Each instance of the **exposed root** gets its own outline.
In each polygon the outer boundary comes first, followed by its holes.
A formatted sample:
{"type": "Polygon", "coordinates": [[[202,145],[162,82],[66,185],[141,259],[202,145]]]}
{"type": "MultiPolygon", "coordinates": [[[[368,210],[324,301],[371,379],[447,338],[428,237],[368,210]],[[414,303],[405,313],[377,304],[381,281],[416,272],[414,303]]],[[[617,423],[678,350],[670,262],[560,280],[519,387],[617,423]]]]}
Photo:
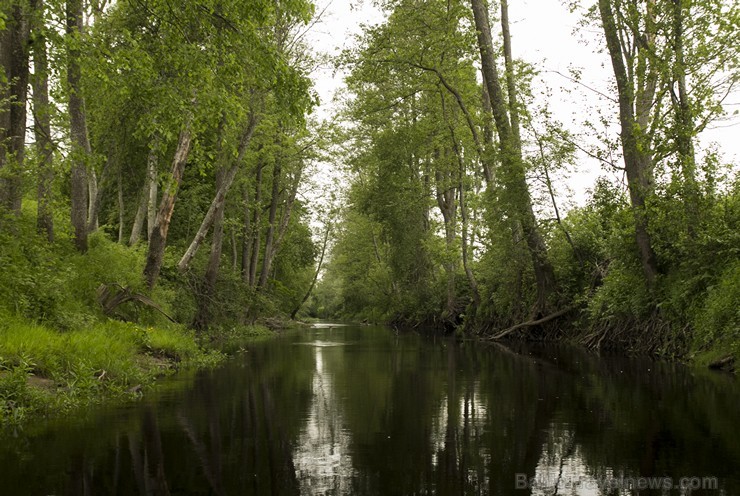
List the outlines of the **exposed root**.
{"type": "Polygon", "coordinates": [[[648,354],[677,357],[685,353],[690,334],[690,327],[686,325],[682,327],[676,327],[657,313],[646,319],[637,319],[633,317],[612,317],[599,319],[586,335],[577,341],[588,348],[596,350],[607,349],[621,349],[631,353],[648,354]]]}

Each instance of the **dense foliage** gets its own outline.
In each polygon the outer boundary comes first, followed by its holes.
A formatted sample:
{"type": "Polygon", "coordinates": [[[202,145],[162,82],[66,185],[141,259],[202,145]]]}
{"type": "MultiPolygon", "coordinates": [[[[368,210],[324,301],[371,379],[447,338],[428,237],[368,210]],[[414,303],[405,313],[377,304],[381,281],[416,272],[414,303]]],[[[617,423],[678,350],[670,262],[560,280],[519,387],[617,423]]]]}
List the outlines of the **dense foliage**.
{"type": "Polygon", "coordinates": [[[157,360],[210,360],[194,340],[221,341],[234,350],[258,318],[295,317],[303,307],[308,315],[431,326],[493,338],[512,336],[577,340],[591,347],[613,346],[676,356],[699,351],[711,362],[740,354],[740,256],[740,178],[719,152],[699,145],[704,129],[727,114],[722,104],[738,84],[738,6],[719,0],[573,1],[612,73],[613,85],[597,89],[608,103],[592,115],[567,125],[554,118],[535,66],[516,58],[506,0],[387,0],[375,2],[387,14],[383,24],[365,27],[356,45],[337,58],[338,69],[347,70],[347,97],[332,129],[311,119],[318,101],[309,76],[319,62],[302,38],[316,13],[311,0],[207,0],[173,3],[161,0],[5,0],[0,8],[0,319],[0,414],[11,417],[38,400],[23,379],[34,373],[62,388],[71,383],[123,391],[156,375],[157,360]],[[312,164],[326,162],[326,150],[346,169],[347,186],[337,204],[311,204],[305,187],[312,164]],[[587,159],[603,162],[605,171],[578,208],[564,207],[565,173],[587,159]],[[311,225],[311,213],[325,224],[311,225]]]}
{"type": "Polygon", "coordinates": [[[589,116],[568,126],[556,120],[539,94],[548,94],[538,83],[538,68],[513,57],[507,2],[394,0],[381,3],[387,14],[385,23],[365,29],[357,47],[346,52],[341,61],[349,71],[345,130],[340,138],[342,153],[349,156],[347,172],[351,182],[331,259],[311,306],[311,313],[416,325],[423,323],[498,337],[514,332],[526,337],[575,339],[594,347],[616,346],[671,355],[714,349],[737,356],[740,315],[737,311],[740,185],[736,164],[726,164],[718,151],[696,147],[707,125],[726,114],[722,104],[739,82],[737,32],[740,13],[736,5],[722,1],[572,2],[574,10],[582,10],[583,24],[600,34],[599,46],[612,63],[615,86],[598,90],[610,97],[598,123],[589,116]],[[603,162],[605,170],[580,207],[564,209],[564,172],[589,157],[603,162]]]}
{"type": "Polygon", "coordinates": [[[315,62],[299,36],[315,10],[310,1],[252,2],[229,1],[185,2],[174,11],[169,2],[46,2],[22,0],[3,4],[2,139],[0,162],[2,189],[2,306],[25,317],[65,330],[80,327],[86,318],[102,312],[137,321],[154,307],[201,332],[251,322],[263,314],[290,313],[303,295],[313,274],[315,250],[307,224],[307,209],[297,193],[319,144],[308,117],[317,101],[308,76],[315,62]],[[14,125],[27,112],[35,124],[32,134],[14,125]],[[118,306],[116,296],[124,291],[136,296],[118,306]],[[28,226],[35,221],[39,235],[28,226]],[[147,307],[142,294],[154,302],[147,307]]]}
{"type": "Polygon", "coordinates": [[[66,398],[76,394],[90,398],[101,392],[124,392],[150,383],[165,363],[214,361],[197,343],[216,343],[234,352],[244,337],[256,333],[255,320],[293,314],[314,278],[317,253],[308,224],[309,210],[299,191],[321,146],[318,125],[309,118],[318,101],[309,76],[317,60],[301,38],[315,11],[310,0],[253,1],[221,0],[173,3],[166,1],[11,0],[0,4],[0,333],[0,422],[50,403],[36,401],[24,378],[33,375],[66,398]]]}

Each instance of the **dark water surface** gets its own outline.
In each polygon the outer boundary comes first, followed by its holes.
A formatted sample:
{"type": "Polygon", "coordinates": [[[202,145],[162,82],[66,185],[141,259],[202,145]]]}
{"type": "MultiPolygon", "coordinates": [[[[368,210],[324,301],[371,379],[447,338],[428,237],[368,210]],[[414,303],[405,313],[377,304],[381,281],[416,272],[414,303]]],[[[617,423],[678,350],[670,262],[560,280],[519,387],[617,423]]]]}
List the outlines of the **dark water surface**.
{"type": "Polygon", "coordinates": [[[430,494],[559,495],[700,494],[740,496],[740,386],[735,378],[650,360],[588,354],[576,349],[507,348],[408,334],[399,336],[384,328],[335,326],[305,330],[255,345],[220,369],[177,377],[139,403],[89,412],[76,418],[34,426],[15,436],[4,436],[0,448],[0,495],[350,495],[425,495],[430,494]],[[659,485],[660,489],[633,491],[623,488],[630,484],[659,485]],[[678,489],[679,484],[717,486],[713,489],[678,489]],[[535,478],[533,488],[518,488],[526,478],[535,478]]]}

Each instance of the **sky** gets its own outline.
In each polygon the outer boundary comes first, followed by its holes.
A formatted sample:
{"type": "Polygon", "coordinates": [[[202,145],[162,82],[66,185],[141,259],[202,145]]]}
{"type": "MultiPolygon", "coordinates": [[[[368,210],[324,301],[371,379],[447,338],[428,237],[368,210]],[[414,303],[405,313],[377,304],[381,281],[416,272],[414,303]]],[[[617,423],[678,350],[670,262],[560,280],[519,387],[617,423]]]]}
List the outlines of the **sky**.
{"type": "MultiPolygon", "coordinates": [[[[586,119],[593,116],[597,106],[607,110],[615,124],[618,118],[616,105],[604,97],[612,95],[610,88],[612,79],[611,66],[606,53],[598,53],[599,34],[594,27],[589,30],[577,30],[580,14],[570,13],[561,0],[518,0],[510,3],[510,19],[514,57],[535,65],[540,71],[541,87],[549,89],[549,95],[537,95],[541,103],[546,100],[555,119],[561,122],[572,132],[577,132],[586,119]],[[580,69],[582,85],[568,79],[570,67],[580,69]]],[[[315,50],[334,55],[355,44],[354,36],[362,32],[362,24],[376,24],[383,21],[383,14],[373,6],[371,0],[316,0],[318,14],[322,12],[321,20],[306,34],[310,44],[315,50]]],[[[614,170],[607,170],[595,160],[581,154],[573,168],[559,178],[561,199],[566,207],[584,203],[588,190],[599,175],[610,175],[619,178],[614,170]]],[[[726,162],[740,165],[740,116],[736,115],[728,121],[721,122],[704,132],[700,141],[700,150],[716,142],[726,162]]],[[[343,87],[343,72],[335,72],[334,67],[324,67],[314,72],[312,76],[322,103],[316,114],[321,119],[333,119],[339,106],[334,100],[335,93],[343,87]]],[[[337,175],[337,168],[330,164],[320,164],[315,174],[317,183],[322,183],[337,175]]],[[[730,112],[740,109],[740,92],[736,91],[726,102],[730,112]]],[[[616,139],[619,129],[616,125],[610,130],[616,139]]]]}

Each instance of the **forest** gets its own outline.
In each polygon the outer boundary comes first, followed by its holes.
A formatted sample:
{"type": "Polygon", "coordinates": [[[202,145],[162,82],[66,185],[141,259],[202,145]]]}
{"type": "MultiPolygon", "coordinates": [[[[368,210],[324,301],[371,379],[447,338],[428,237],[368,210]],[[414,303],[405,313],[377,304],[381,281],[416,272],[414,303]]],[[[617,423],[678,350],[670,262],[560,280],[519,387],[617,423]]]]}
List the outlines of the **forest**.
{"type": "MultiPolygon", "coordinates": [[[[509,1],[383,1],[387,21],[365,29],[354,48],[344,51],[339,63],[346,67],[348,94],[342,112],[346,124],[338,133],[350,184],[328,264],[308,310],[317,316],[341,315],[407,327],[430,326],[486,339],[515,338],[571,341],[596,349],[610,348],[675,357],[689,357],[718,365],[731,364],[739,352],[740,302],[740,187],[737,164],[726,160],[719,149],[700,145],[703,133],[714,124],[727,122],[737,90],[740,9],[733,2],[675,0],[567,2],[582,20],[578,29],[594,33],[593,50],[601,51],[612,83],[597,89],[608,105],[578,122],[558,122],[537,82],[541,67],[516,57],[516,26],[509,22],[509,1]],[[565,208],[568,175],[586,158],[603,168],[582,205],[565,208]]],[[[573,70],[573,80],[587,86],[573,70]]]]}
{"type": "Polygon", "coordinates": [[[740,180],[737,167],[716,148],[700,145],[703,131],[731,115],[730,101],[737,96],[740,7],[724,0],[568,1],[584,28],[598,34],[593,49],[603,53],[612,75],[606,112],[576,126],[558,121],[537,98],[537,64],[516,58],[507,0],[378,0],[385,21],[365,27],[353,46],[329,62],[305,38],[322,14],[310,0],[202,0],[173,3],[168,0],[3,0],[0,15],[0,407],[4,420],[44,406],[47,390],[64,385],[68,403],[104,393],[132,393],[178,363],[208,364],[220,360],[210,343],[238,348],[239,338],[261,333],[261,324],[300,317],[389,323],[400,328],[424,327],[480,339],[516,338],[576,342],[592,348],[614,348],[731,366],[740,352],[740,180]],[[348,75],[338,114],[321,121],[314,112],[320,103],[311,74],[327,62],[348,75]],[[566,173],[586,157],[608,170],[591,186],[585,204],[568,208],[561,202],[566,173]],[[335,167],[342,178],[330,200],[315,193],[314,170],[335,167]]]}

